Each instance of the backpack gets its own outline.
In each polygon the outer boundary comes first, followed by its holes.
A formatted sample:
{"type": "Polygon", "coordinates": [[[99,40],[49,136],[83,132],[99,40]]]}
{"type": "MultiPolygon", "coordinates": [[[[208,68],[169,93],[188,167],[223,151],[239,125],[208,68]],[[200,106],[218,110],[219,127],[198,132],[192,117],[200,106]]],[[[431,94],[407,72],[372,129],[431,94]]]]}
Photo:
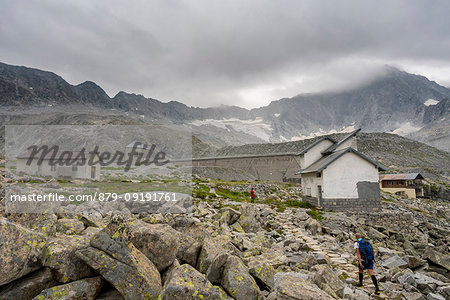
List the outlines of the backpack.
{"type": "Polygon", "coordinates": [[[364,239],[358,241],[359,247],[359,251],[361,255],[361,259],[364,261],[373,261],[374,259],[374,252],[371,244],[368,240],[364,239]]]}

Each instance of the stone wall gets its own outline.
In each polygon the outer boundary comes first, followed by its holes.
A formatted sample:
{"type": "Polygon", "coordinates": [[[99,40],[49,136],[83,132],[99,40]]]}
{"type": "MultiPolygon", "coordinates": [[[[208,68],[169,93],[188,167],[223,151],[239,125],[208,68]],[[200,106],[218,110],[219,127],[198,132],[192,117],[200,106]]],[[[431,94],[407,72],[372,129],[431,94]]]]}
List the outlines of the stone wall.
{"type": "MultiPolygon", "coordinates": [[[[301,169],[299,155],[288,154],[286,155],[275,155],[253,156],[231,157],[211,158],[195,159],[185,163],[191,163],[193,167],[200,167],[205,166],[214,167],[229,168],[243,171],[259,180],[279,181],[280,182],[286,181],[300,183],[301,177],[297,172],[301,169]]],[[[173,162],[177,164],[183,164],[183,162],[173,162]]]]}
{"type": "MultiPolygon", "coordinates": [[[[334,211],[352,211],[356,212],[361,211],[367,212],[376,211],[381,211],[381,203],[380,199],[372,199],[350,198],[346,198],[348,199],[342,198],[344,199],[323,199],[322,204],[323,210],[334,211]]],[[[313,197],[303,196],[303,200],[317,207],[317,198],[313,197]]]]}

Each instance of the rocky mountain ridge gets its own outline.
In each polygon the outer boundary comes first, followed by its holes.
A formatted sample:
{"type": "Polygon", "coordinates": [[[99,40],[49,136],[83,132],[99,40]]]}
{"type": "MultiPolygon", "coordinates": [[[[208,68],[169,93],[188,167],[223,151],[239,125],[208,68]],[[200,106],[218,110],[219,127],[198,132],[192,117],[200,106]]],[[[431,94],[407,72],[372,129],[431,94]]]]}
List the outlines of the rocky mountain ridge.
{"type": "Polygon", "coordinates": [[[54,73],[23,67],[18,67],[0,63],[0,104],[6,114],[19,110],[33,112],[51,111],[70,107],[69,111],[87,111],[91,113],[117,113],[124,112],[129,115],[165,122],[190,125],[210,138],[228,131],[230,135],[241,135],[241,143],[263,141],[277,142],[293,140],[360,127],[365,131],[387,131],[409,136],[448,151],[449,135],[448,125],[450,90],[431,81],[422,76],[410,74],[388,66],[383,75],[363,86],[348,91],[299,95],[292,98],[273,101],[267,106],[249,110],[233,106],[225,106],[206,108],[190,107],[176,101],[164,102],[139,95],[122,92],[111,98],[94,82],[86,82],[73,87],[54,73]]]}

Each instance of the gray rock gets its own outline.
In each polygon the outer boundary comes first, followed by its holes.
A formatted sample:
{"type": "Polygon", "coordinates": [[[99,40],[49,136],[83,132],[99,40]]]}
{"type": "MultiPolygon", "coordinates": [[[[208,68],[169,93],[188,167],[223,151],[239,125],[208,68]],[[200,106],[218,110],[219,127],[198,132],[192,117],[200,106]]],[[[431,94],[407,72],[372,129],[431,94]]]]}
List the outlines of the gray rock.
{"type": "Polygon", "coordinates": [[[1,287],[0,295],[0,299],[4,300],[13,299],[31,299],[39,294],[43,290],[54,286],[60,284],[53,279],[52,273],[49,268],[43,268],[41,269],[10,283],[1,287]]]}
{"type": "Polygon", "coordinates": [[[322,232],[322,227],[318,221],[312,218],[308,218],[305,222],[305,229],[307,230],[313,235],[321,234],[322,232]]]}
{"type": "Polygon", "coordinates": [[[207,272],[206,273],[206,278],[211,282],[214,284],[220,284],[224,268],[228,259],[229,254],[227,253],[220,253],[215,257],[213,261],[208,268],[207,272]]]}
{"type": "Polygon", "coordinates": [[[260,222],[258,220],[258,214],[259,216],[258,208],[252,205],[248,204],[243,204],[242,207],[242,212],[237,222],[241,225],[242,229],[246,232],[258,232],[261,228],[260,222]]]}
{"type": "Polygon", "coordinates": [[[365,291],[361,289],[355,289],[353,296],[349,299],[356,300],[370,300],[370,295],[365,291]]]}
{"type": "Polygon", "coordinates": [[[78,257],[75,254],[77,250],[84,249],[90,245],[90,236],[86,235],[82,236],[72,235],[71,236],[57,237],[51,239],[46,245],[44,249],[43,265],[49,267],[53,270],[55,279],[62,283],[66,283],[95,275],[95,274],[91,267],[78,257]]]}
{"type": "Polygon", "coordinates": [[[11,222],[5,218],[0,217],[0,286],[6,284],[15,280],[42,267],[43,248],[46,244],[46,240],[43,235],[32,231],[18,224],[11,222]]]}
{"type": "Polygon", "coordinates": [[[430,291],[435,291],[438,285],[439,281],[431,277],[421,273],[415,273],[414,276],[416,280],[416,287],[421,291],[429,290],[430,291]]]}
{"type": "Polygon", "coordinates": [[[398,277],[397,281],[401,284],[409,284],[413,286],[416,286],[417,284],[414,275],[410,273],[407,273],[403,275],[399,277],[398,277]]]}
{"type": "Polygon", "coordinates": [[[408,259],[409,268],[411,269],[415,269],[420,267],[424,265],[426,262],[426,261],[416,256],[409,256],[408,259]]]}
{"type": "Polygon", "coordinates": [[[198,256],[197,268],[200,272],[206,274],[206,271],[207,273],[209,267],[216,257],[218,254],[226,252],[218,244],[215,240],[209,237],[204,240],[204,241],[199,257],[198,256]]]}
{"type": "Polygon", "coordinates": [[[226,263],[223,273],[222,278],[221,285],[234,299],[238,300],[243,299],[241,300],[261,299],[262,295],[260,290],[255,280],[249,273],[247,268],[239,258],[235,256],[229,256],[226,263]]]}
{"type": "Polygon", "coordinates": [[[273,290],[274,286],[274,277],[276,273],[276,271],[271,265],[266,262],[260,262],[262,263],[251,265],[249,271],[252,276],[260,280],[269,290],[273,290]]]}
{"type": "Polygon", "coordinates": [[[122,300],[125,298],[115,289],[110,289],[100,293],[95,299],[96,300],[122,300]]]}
{"type": "Polygon", "coordinates": [[[56,231],[67,235],[79,234],[85,229],[84,224],[82,221],[75,219],[59,219],[56,223],[56,231]]]}
{"type": "Polygon", "coordinates": [[[144,255],[131,244],[130,245],[129,254],[127,258],[119,254],[119,259],[115,259],[105,252],[91,247],[76,252],[78,256],[91,266],[97,272],[119,291],[125,299],[136,299],[157,298],[162,289],[160,275],[157,269],[145,255],[144,255]]]}
{"type": "Polygon", "coordinates": [[[179,240],[176,257],[181,261],[189,264],[195,266],[197,262],[198,258],[199,255],[202,248],[202,243],[194,239],[191,235],[183,233],[180,237],[179,240]]]}
{"type": "Polygon", "coordinates": [[[402,293],[404,298],[404,299],[411,300],[426,300],[425,296],[423,294],[415,292],[408,292],[406,293],[402,293]]]}
{"type": "Polygon", "coordinates": [[[343,297],[341,298],[346,299],[350,299],[352,298],[354,293],[352,289],[350,287],[346,286],[345,287],[343,291],[343,297]]]}
{"type": "Polygon", "coordinates": [[[444,268],[448,271],[450,271],[450,255],[442,253],[435,251],[431,248],[427,248],[423,256],[432,262],[444,268]]]}
{"type": "Polygon", "coordinates": [[[32,300],[56,299],[65,300],[82,299],[91,300],[95,299],[101,288],[103,284],[103,279],[99,276],[97,277],[84,279],[57,286],[44,290],[37,296],[32,300]]]}
{"type": "Polygon", "coordinates": [[[135,246],[155,264],[159,271],[162,271],[172,264],[176,257],[180,233],[168,225],[166,224],[148,224],[139,220],[137,220],[129,224],[132,236],[130,240],[135,246]]]}
{"type": "Polygon", "coordinates": [[[446,299],[442,296],[438,294],[433,293],[429,293],[427,296],[427,300],[444,300],[446,299]]]}
{"type": "Polygon", "coordinates": [[[397,255],[395,255],[385,260],[381,263],[383,267],[391,269],[390,268],[394,267],[403,268],[407,268],[408,266],[408,262],[407,262],[397,255]]]}
{"type": "Polygon", "coordinates": [[[101,231],[96,234],[91,240],[91,247],[77,251],[76,255],[85,262],[110,283],[123,295],[125,299],[138,299],[157,298],[162,289],[160,274],[154,264],[140,251],[130,242],[131,238],[128,223],[119,217],[116,217],[101,231]]]}
{"type": "Polygon", "coordinates": [[[279,282],[275,287],[276,299],[281,300],[330,300],[334,298],[327,294],[314,284],[302,278],[290,276],[283,276],[279,282]]]}
{"type": "Polygon", "coordinates": [[[337,295],[342,298],[345,285],[339,277],[333,270],[330,265],[317,265],[312,268],[315,272],[314,279],[314,283],[327,293],[333,296],[337,295]]]}
{"type": "Polygon", "coordinates": [[[217,300],[229,298],[225,292],[219,287],[213,286],[212,283],[207,280],[205,276],[188,264],[184,264],[176,268],[170,275],[164,285],[163,290],[158,299],[168,300],[199,299],[217,299],[217,300]]]}

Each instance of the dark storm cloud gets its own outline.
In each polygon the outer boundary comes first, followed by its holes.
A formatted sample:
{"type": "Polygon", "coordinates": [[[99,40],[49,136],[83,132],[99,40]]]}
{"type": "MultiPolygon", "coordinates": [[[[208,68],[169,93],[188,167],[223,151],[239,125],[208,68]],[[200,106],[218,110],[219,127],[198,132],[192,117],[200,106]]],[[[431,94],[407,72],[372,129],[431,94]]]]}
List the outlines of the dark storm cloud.
{"type": "Polygon", "coordinates": [[[407,70],[422,73],[443,84],[450,85],[450,22],[448,16],[450,12],[450,2],[445,0],[401,1],[283,1],[219,1],[213,0],[179,1],[170,0],[152,1],[87,0],[79,1],[44,0],[40,1],[14,1],[0,0],[0,61],[52,70],[74,84],[87,80],[95,81],[113,95],[120,90],[139,93],[163,100],[177,100],[193,105],[208,106],[222,104],[235,104],[243,106],[258,106],[284,96],[293,96],[299,93],[344,88],[360,83],[377,75],[385,64],[393,64],[407,70]]]}

